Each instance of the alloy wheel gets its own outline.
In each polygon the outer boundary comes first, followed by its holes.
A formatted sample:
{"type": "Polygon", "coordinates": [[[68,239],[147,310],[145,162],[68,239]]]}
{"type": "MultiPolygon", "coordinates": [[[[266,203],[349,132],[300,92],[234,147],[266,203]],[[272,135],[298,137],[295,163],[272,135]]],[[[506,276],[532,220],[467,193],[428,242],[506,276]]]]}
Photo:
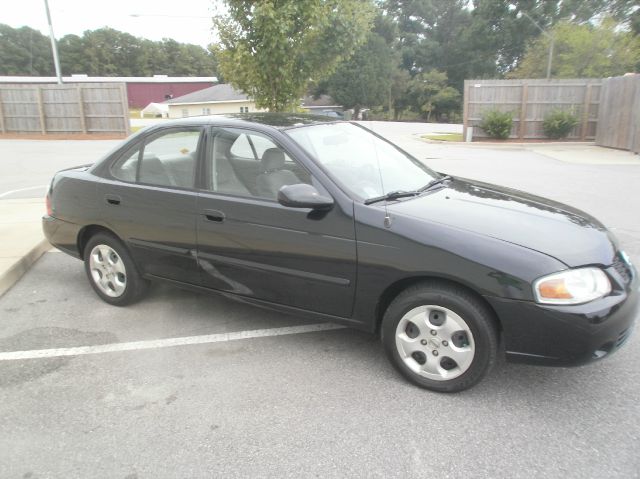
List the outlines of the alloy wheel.
{"type": "Polygon", "coordinates": [[[119,297],[125,292],[127,278],[125,265],[116,251],[108,245],[100,244],[92,248],[89,258],[89,267],[92,279],[98,288],[105,294],[110,297],[119,297]]]}
{"type": "Polygon", "coordinates": [[[450,309],[435,305],[424,305],[412,309],[404,315],[397,325],[395,337],[396,346],[401,359],[408,368],[415,373],[429,379],[441,381],[453,379],[461,375],[468,370],[473,361],[475,354],[475,344],[472,332],[463,318],[450,309]]]}

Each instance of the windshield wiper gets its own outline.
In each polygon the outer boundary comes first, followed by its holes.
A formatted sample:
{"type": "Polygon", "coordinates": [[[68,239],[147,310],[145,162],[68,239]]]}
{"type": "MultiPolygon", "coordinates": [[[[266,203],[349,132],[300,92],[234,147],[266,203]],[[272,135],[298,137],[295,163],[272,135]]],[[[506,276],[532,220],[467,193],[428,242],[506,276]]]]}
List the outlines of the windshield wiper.
{"type": "Polygon", "coordinates": [[[436,186],[446,181],[454,179],[450,176],[448,175],[444,175],[439,178],[432,181],[423,187],[418,190],[419,192],[423,192],[428,190],[435,186],[436,186]]]}
{"type": "Polygon", "coordinates": [[[384,195],[367,199],[364,202],[364,204],[368,205],[376,202],[388,200],[393,200],[405,197],[409,197],[419,195],[421,191],[408,191],[398,190],[396,191],[392,191],[384,195]]]}
{"type": "Polygon", "coordinates": [[[439,178],[432,181],[423,187],[417,190],[411,191],[398,190],[392,191],[384,195],[367,199],[363,202],[367,205],[381,201],[389,200],[393,200],[406,197],[410,197],[419,195],[437,185],[449,180],[454,179],[448,175],[444,175],[439,178]]]}

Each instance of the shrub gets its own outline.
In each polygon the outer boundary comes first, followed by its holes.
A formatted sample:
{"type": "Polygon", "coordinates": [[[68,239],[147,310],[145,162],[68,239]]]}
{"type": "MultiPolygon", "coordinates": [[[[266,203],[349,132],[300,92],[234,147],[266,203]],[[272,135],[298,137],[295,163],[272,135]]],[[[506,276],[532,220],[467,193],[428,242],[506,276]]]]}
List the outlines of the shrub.
{"type": "Polygon", "coordinates": [[[578,119],[574,114],[568,111],[558,110],[554,110],[544,118],[543,127],[544,134],[549,138],[556,139],[566,138],[574,127],[578,124],[578,119]]]}
{"type": "Polygon", "coordinates": [[[509,137],[513,126],[513,121],[511,112],[502,112],[498,110],[491,110],[485,113],[479,126],[486,132],[490,138],[505,139],[509,137]]]}

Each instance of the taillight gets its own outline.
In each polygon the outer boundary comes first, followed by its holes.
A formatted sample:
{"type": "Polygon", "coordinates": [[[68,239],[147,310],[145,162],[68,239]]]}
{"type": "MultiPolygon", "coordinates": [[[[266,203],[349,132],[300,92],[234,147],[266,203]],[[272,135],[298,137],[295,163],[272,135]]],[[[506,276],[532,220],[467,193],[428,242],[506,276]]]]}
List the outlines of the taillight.
{"type": "Polygon", "coordinates": [[[46,212],[48,216],[52,216],[53,211],[52,210],[50,194],[50,192],[48,192],[45,199],[46,203],[46,212]]]}

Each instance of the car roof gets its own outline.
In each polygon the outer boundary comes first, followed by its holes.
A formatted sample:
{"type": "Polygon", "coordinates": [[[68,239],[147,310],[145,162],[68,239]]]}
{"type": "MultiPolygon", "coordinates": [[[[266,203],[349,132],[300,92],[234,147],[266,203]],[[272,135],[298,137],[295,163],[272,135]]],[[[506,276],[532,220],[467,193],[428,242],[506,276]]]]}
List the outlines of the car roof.
{"type": "Polygon", "coordinates": [[[257,113],[231,114],[227,114],[190,117],[158,123],[156,126],[166,127],[188,123],[190,125],[211,125],[222,124],[227,125],[236,123],[240,126],[245,126],[258,124],[277,129],[284,129],[319,124],[335,123],[341,121],[326,116],[320,115],[289,113],[257,113]]]}

